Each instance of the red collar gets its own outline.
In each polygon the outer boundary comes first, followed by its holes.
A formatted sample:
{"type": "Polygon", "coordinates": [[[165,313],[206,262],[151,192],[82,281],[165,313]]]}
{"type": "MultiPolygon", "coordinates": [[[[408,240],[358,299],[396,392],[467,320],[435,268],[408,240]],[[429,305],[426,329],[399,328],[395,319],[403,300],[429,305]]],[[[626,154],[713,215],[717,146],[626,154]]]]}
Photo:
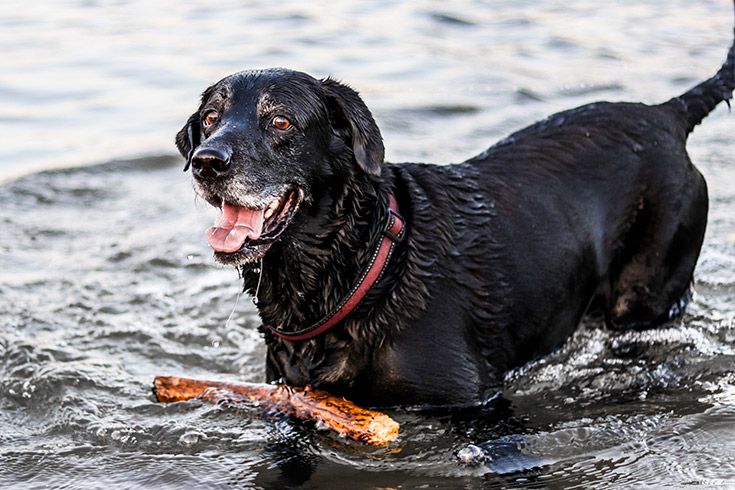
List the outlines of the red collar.
{"type": "Polygon", "coordinates": [[[336,325],[354,310],[381,276],[392,254],[395,245],[401,242],[405,234],[405,221],[398,213],[398,205],[392,192],[389,196],[389,215],[382,233],[383,237],[375,249],[367,266],[361,275],[356,285],[347,296],[333,311],[311,326],[294,332],[290,332],[268,325],[269,329],[278,336],[284,339],[293,341],[308,340],[326,331],[336,325]]]}

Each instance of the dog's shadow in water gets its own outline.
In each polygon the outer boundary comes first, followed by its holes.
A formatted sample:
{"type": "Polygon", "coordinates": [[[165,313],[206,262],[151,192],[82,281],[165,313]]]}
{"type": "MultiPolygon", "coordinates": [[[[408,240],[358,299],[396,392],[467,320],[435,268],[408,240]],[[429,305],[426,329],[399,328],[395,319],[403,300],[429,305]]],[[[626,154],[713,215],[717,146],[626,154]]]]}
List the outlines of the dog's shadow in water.
{"type": "MultiPolygon", "coordinates": [[[[447,440],[446,461],[479,474],[509,475],[542,467],[545,461],[526,452],[526,435],[530,430],[515,413],[511,401],[499,396],[482,406],[466,408],[436,408],[396,412],[400,418],[409,418],[423,425],[429,420],[436,420],[445,430],[444,435],[438,436],[447,440]]],[[[275,422],[274,428],[279,435],[265,447],[266,456],[264,466],[256,470],[256,483],[276,488],[288,488],[299,487],[310,481],[326,461],[309,447],[314,444],[328,446],[337,451],[349,454],[353,457],[387,461],[394,457],[400,458],[402,450],[413,444],[409,438],[419,435],[412,433],[411,423],[406,424],[403,444],[378,449],[359,445],[336,438],[331,434],[323,434],[311,424],[289,417],[284,417],[275,422]]]]}
{"type": "Polygon", "coordinates": [[[481,407],[458,410],[451,414],[449,422],[454,431],[469,442],[459,447],[455,454],[456,461],[463,467],[477,469],[479,473],[492,473],[503,475],[527,471],[542,466],[545,461],[526,452],[526,437],[530,430],[515,413],[512,402],[500,395],[481,407]]]}

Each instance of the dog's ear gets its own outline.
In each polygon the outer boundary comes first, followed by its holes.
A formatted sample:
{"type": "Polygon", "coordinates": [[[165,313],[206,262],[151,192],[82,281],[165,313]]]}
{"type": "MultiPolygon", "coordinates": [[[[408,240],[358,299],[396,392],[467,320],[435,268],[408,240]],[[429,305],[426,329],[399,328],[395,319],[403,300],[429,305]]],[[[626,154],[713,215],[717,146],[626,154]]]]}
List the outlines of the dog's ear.
{"type": "Polygon", "coordinates": [[[186,172],[191,164],[192,155],[197,146],[199,146],[200,142],[199,112],[196,112],[191,115],[182,129],[176,134],[176,145],[179,151],[186,159],[186,164],[183,171],[186,172]]]}
{"type": "Polygon", "coordinates": [[[211,95],[215,87],[210,85],[203,93],[201,97],[201,104],[198,110],[190,116],[183,128],[177,134],[175,139],[176,145],[179,151],[186,159],[186,164],[183,171],[186,172],[190,166],[192,156],[195,150],[200,144],[201,130],[199,122],[200,118],[200,113],[204,105],[211,95]]]}
{"type": "Polygon", "coordinates": [[[347,141],[351,147],[356,161],[365,172],[375,175],[380,175],[384,157],[384,148],[380,131],[369,110],[356,91],[349,87],[330,78],[325,78],[321,83],[328,100],[329,117],[336,133],[347,141]]]}

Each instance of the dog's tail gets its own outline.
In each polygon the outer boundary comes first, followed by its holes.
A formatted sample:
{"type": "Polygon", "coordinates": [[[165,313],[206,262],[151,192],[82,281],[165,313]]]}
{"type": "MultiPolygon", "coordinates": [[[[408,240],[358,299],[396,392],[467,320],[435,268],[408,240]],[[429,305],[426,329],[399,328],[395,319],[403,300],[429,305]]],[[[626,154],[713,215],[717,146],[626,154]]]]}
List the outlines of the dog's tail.
{"type": "Polygon", "coordinates": [[[728,52],[726,61],[715,75],[681,95],[672,99],[666,103],[675,107],[685,118],[687,135],[721,102],[726,101],[729,108],[735,85],[735,38],[728,52]]]}

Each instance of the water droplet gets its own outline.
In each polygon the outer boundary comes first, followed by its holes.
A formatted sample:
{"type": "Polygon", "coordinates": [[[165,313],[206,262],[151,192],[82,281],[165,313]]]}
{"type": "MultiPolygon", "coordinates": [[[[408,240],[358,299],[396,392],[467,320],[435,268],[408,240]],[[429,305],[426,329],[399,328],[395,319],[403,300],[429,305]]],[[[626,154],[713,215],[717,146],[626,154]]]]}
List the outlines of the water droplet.
{"type": "Polygon", "coordinates": [[[187,447],[191,447],[199,442],[205,435],[198,431],[189,431],[179,437],[178,442],[187,447]]]}
{"type": "Polygon", "coordinates": [[[479,447],[475,445],[470,444],[458,452],[457,456],[461,463],[469,465],[479,465],[487,461],[487,457],[483,450],[479,447]]]}

